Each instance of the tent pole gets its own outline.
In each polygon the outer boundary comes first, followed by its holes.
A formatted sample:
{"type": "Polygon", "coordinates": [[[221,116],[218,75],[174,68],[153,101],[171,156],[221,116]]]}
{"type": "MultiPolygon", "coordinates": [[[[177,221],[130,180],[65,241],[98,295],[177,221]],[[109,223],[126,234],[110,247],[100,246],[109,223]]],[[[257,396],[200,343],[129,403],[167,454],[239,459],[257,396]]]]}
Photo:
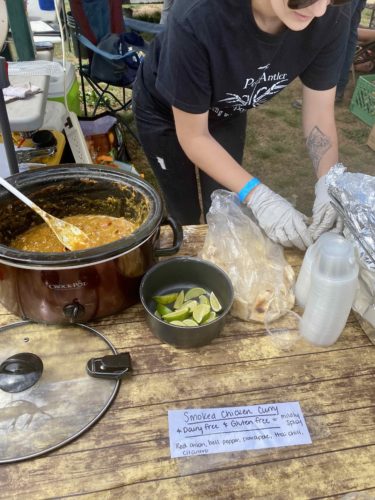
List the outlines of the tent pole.
{"type": "Polygon", "coordinates": [[[35,60],[36,54],[30,24],[26,13],[26,9],[24,0],[6,0],[6,4],[8,15],[9,24],[12,32],[12,36],[19,61],[28,61],[35,60]]]}

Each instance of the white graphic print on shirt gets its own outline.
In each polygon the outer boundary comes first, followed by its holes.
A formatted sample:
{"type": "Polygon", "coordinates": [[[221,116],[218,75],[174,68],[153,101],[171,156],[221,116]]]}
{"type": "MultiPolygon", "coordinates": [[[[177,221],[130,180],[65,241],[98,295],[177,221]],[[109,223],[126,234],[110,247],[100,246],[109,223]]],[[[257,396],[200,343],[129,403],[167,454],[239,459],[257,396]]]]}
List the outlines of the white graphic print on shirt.
{"type": "MultiPolygon", "coordinates": [[[[265,102],[286,87],[289,81],[287,75],[279,72],[272,74],[268,74],[269,64],[268,65],[259,67],[258,68],[261,72],[260,76],[256,79],[252,78],[247,78],[244,85],[244,91],[249,89],[250,93],[241,95],[230,93],[226,93],[227,97],[223,98],[218,102],[222,102],[231,107],[233,112],[245,112],[248,108],[256,107],[265,102]]],[[[223,111],[216,107],[211,109],[217,115],[222,115],[223,111]]],[[[231,114],[230,111],[225,111],[225,116],[231,114]]]]}

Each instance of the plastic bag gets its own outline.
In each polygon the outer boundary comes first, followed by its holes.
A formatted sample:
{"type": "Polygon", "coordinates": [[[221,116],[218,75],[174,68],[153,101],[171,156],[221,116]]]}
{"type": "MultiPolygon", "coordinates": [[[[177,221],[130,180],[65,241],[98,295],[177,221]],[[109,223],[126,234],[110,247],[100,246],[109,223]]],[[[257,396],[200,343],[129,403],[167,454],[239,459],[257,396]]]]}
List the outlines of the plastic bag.
{"type": "Polygon", "coordinates": [[[208,230],[201,254],[202,258],[212,261],[220,267],[230,276],[234,289],[234,301],[231,312],[232,315],[246,321],[264,322],[266,315],[268,321],[279,318],[294,306],[295,299],[293,287],[295,277],[293,269],[285,260],[282,247],[276,244],[267,238],[251,217],[251,212],[246,206],[242,206],[234,193],[223,190],[216,190],[212,195],[212,204],[207,215],[208,230]]]}
{"type": "Polygon", "coordinates": [[[373,344],[375,344],[375,271],[367,269],[361,261],[360,262],[359,283],[355,299],[353,305],[353,310],[361,326],[373,344]]]}

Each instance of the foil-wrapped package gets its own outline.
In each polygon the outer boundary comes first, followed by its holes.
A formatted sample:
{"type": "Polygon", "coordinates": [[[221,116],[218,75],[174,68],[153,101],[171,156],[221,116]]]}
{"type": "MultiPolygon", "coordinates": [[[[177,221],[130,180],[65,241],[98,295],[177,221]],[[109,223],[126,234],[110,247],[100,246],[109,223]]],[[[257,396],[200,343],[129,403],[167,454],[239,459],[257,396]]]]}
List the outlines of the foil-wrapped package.
{"type": "Polygon", "coordinates": [[[364,330],[368,335],[371,341],[375,344],[375,177],[364,174],[347,172],[344,166],[339,163],[333,167],[327,175],[328,192],[336,209],[343,218],[344,222],[344,234],[347,239],[351,240],[357,249],[360,267],[359,280],[359,287],[354,301],[353,308],[364,330]]]}

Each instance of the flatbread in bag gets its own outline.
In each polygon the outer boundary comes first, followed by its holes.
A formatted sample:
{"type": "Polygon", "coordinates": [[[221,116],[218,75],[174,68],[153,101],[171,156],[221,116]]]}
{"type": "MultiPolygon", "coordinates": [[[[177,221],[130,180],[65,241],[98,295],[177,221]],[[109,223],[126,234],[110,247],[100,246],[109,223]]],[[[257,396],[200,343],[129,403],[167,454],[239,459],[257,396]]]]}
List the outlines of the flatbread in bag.
{"type": "Polygon", "coordinates": [[[285,260],[282,247],[269,240],[253,220],[249,208],[241,206],[235,194],[224,190],[217,190],[212,195],[212,204],[207,215],[208,229],[203,248],[201,252],[201,257],[214,263],[224,270],[231,279],[234,289],[234,301],[231,311],[232,315],[243,320],[261,322],[275,320],[294,306],[295,300],[293,289],[295,278],[294,270],[285,260]]]}

